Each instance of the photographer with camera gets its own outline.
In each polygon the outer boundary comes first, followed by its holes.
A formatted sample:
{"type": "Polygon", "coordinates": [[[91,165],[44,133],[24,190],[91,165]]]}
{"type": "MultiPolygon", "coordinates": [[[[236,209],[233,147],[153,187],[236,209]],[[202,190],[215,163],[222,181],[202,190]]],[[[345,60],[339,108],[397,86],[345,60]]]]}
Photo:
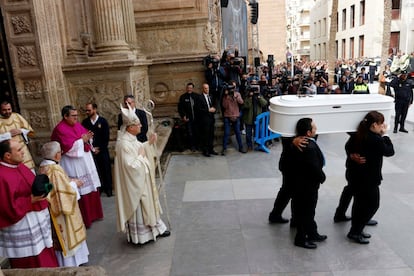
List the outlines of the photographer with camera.
{"type": "Polygon", "coordinates": [[[304,83],[302,87],[303,87],[303,93],[310,96],[316,95],[317,89],[317,88],[313,82],[313,78],[312,77],[308,77],[304,83]]]}
{"type": "Polygon", "coordinates": [[[230,53],[230,46],[228,46],[226,50],[223,52],[222,63],[226,73],[226,80],[228,81],[232,80],[236,81],[236,87],[240,86],[241,82],[241,76],[243,72],[244,62],[243,58],[239,57],[239,53],[237,48],[234,48],[234,53],[230,53]]]}
{"type": "Polygon", "coordinates": [[[243,122],[245,123],[246,131],[246,142],[248,150],[249,151],[253,150],[253,143],[252,139],[255,120],[258,115],[262,113],[264,108],[266,108],[268,103],[260,94],[260,89],[258,85],[253,85],[248,88],[247,96],[244,101],[243,108],[243,122]]]}
{"type": "Polygon", "coordinates": [[[224,68],[220,64],[220,60],[218,56],[207,56],[204,61],[204,65],[206,66],[205,74],[205,78],[210,88],[210,93],[213,107],[216,107],[220,97],[220,93],[223,87],[224,82],[226,77],[224,68]]]}
{"type": "Polygon", "coordinates": [[[242,105],[244,102],[239,92],[235,91],[235,85],[228,85],[223,88],[224,89],[222,102],[224,125],[223,148],[221,154],[224,155],[226,154],[227,144],[229,138],[230,132],[230,127],[232,127],[239,147],[239,152],[246,153],[243,147],[241,136],[240,125],[240,112],[239,105],[242,105]]]}

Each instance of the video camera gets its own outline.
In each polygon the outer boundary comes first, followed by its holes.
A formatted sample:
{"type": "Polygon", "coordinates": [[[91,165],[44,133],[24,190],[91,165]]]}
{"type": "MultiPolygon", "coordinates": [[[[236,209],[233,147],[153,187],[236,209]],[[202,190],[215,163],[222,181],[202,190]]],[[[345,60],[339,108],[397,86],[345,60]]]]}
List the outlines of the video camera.
{"type": "Polygon", "coordinates": [[[316,70],[315,73],[315,79],[320,79],[321,77],[325,78],[325,71],[323,70],[316,70]]]}
{"type": "Polygon", "coordinates": [[[230,96],[234,96],[234,94],[235,86],[233,85],[229,85],[231,84],[224,83],[223,90],[224,91],[228,90],[226,91],[228,91],[228,95],[230,96]]]}
{"type": "Polygon", "coordinates": [[[240,66],[242,65],[244,61],[243,62],[243,58],[237,57],[235,57],[231,59],[231,64],[236,66],[240,66]]]}
{"type": "Polygon", "coordinates": [[[214,57],[210,55],[209,55],[205,57],[204,56],[202,63],[205,67],[208,67],[210,63],[211,64],[213,65],[213,68],[218,68],[220,61],[221,60],[219,60],[214,57]]]}
{"type": "Polygon", "coordinates": [[[250,96],[257,95],[261,94],[260,93],[260,86],[258,85],[250,85],[247,89],[248,92],[250,96]]]}

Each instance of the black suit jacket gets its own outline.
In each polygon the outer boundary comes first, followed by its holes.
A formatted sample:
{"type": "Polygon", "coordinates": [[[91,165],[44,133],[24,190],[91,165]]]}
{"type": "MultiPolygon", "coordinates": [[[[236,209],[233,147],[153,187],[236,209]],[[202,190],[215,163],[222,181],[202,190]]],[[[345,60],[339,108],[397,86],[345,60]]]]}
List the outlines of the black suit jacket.
{"type": "Polygon", "coordinates": [[[214,113],[209,112],[209,109],[208,104],[204,95],[205,94],[196,94],[198,95],[194,98],[195,100],[195,110],[197,121],[198,123],[203,125],[208,124],[214,124],[214,113]]]}
{"type": "Polygon", "coordinates": [[[297,177],[296,185],[298,185],[304,189],[310,189],[317,188],[325,181],[326,177],[323,171],[324,161],[325,163],[324,157],[318,145],[313,139],[308,139],[309,143],[305,149],[304,147],[302,152],[295,148],[294,158],[296,167],[296,179],[297,177]]]}
{"type": "MultiPolygon", "coordinates": [[[[145,142],[147,141],[148,123],[147,117],[145,111],[136,108],[135,111],[136,114],[139,119],[142,126],[141,128],[141,132],[137,135],[137,140],[141,142],[145,142]]],[[[122,114],[119,114],[118,117],[118,131],[123,123],[122,116],[122,114]]]]}
{"type": "Polygon", "coordinates": [[[87,129],[93,132],[94,133],[93,142],[93,146],[98,148],[99,146],[100,150],[105,150],[108,146],[109,138],[110,134],[109,125],[106,119],[100,116],[99,115],[97,122],[93,125],[90,120],[91,119],[87,118],[82,121],[82,125],[87,129]]]}

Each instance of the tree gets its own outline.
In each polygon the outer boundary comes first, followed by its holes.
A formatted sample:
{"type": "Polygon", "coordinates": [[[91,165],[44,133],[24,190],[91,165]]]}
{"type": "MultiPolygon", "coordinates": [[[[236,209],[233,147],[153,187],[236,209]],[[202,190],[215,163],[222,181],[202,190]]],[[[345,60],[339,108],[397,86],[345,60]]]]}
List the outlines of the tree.
{"type": "Polygon", "coordinates": [[[335,72],[336,61],[338,57],[337,58],[336,52],[337,48],[336,43],[336,35],[338,27],[338,0],[332,0],[332,6],[330,18],[330,28],[328,46],[328,75],[329,85],[331,86],[334,84],[335,72]]]}

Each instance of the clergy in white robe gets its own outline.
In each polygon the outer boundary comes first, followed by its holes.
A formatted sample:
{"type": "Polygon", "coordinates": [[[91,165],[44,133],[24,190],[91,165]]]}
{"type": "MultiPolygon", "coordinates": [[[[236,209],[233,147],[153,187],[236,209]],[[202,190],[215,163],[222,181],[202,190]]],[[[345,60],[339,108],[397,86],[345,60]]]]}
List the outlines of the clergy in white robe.
{"type": "Polygon", "coordinates": [[[156,240],[157,236],[164,237],[169,236],[170,234],[161,218],[162,211],[155,179],[155,160],[156,154],[154,144],[157,138],[155,134],[150,135],[149,141],[142,143],[136,139],[136,135],[140,132],[141,126],[139,119],[131,109],[121,108],[123,119],[123,124],[118,134],[114,167],[114,177],[117,212],[117,230],[126,233],[128,242],[136,244],[142,244],[152,240],[156,240]]]}
{"type": "Polygon", "coordinates": [[[44,160],[40,163],[39,173],[47,175],[54,188],[47,196],[52,224],[54,231],[54,247],[60,267],[72,267],[87,263],[89,253],[86,241],[86,231],[78,204],[80,197],[77,188],[83,184],[79,179],[70,179],[59,164],[61,157],[61,149],[59,143],[54,140],[43,145],[41,149],[41,154],[44,160]]]}
{"type": "Polygon", "coordinates": [[[30,137],[31,139],[34,135],[34,132],[32,128],[25,118],[24,118],[19,114],[12,111],[11,104],[7,101],[3,101],[0,105],[0,139],[4,140],[3,139],[2,135],[6,135],[4,137],[10,136],[14,140],[18,142],[23,147],[24,155],[24,159],[23,163],[30,169],[34,172],[35,164],[32,158],[31,154],[27,145],[30,137]]]}

